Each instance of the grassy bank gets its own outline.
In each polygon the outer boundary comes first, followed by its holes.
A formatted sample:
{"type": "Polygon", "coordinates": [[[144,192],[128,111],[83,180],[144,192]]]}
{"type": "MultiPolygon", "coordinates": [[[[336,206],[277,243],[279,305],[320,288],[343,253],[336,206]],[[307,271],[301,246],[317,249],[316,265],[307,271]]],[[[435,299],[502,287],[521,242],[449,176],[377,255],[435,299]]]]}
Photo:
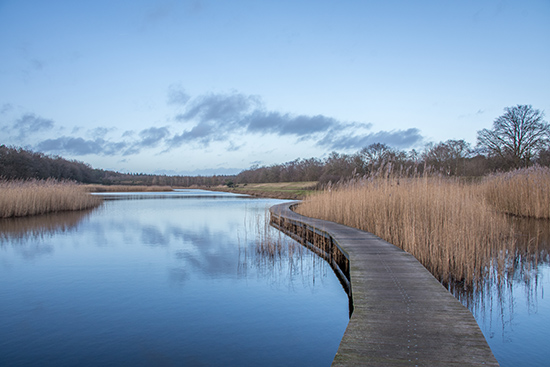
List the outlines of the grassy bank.
{"type": "Polygon", "coordinates": [[[101,199],[91,195],[83,189],[83,187],[77,184],[68,182],[60,182],[53,180],[40,181],[36,180],[29,181],[0,181],[0,218],[21,217],[56,212],[74,210],[81,210],[91,208],[100,205],[101,199]]]}
{"type": "Polygon", "coordinates": [[[135,185],[102,185],[90,184],[88,185],[83,185],[83,188],[88,192],[98,193],[105,192],[164,192],[173,191],[172,187],[168,186],[157,186],[135,185]]]}
{"type": "Polygon", "coordinates": [[[211,187],[212,190],[245,194],[260,197],[265,197],[281,199],[303,199],[316,191],[317,183],[316,181],[306,181],[304,182],[290,182],[268,183],[258,183],[240,184],[234,187],[221,186],[211,187]]]}

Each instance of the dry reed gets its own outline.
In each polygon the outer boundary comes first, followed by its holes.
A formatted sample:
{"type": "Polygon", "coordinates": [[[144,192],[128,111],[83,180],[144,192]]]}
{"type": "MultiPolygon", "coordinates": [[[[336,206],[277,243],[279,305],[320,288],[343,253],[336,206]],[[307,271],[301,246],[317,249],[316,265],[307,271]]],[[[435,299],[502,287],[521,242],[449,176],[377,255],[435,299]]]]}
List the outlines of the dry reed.
{"type": "Polygon", "coordinates": [[[485,196],[489,203],[495,207],[498,211],[518,216],[545,219],[550,219],[550,168],[537,166],[528,168],[520,169],[506,173],[491,175],[485,178],[481,186],[485,196]]]}
{"type": "Polygon", "coordinates": [[[0,181],[0,218],[21,217],[56,212],[74,210],[82,210],[98,206],[101,203],[101,199],[93,196],[86,192],[80,185],[69,182],[61,182],[49,179],[45,181],[34,180],[24,181],[0,181]]]}
{"type": "Polygon", "coordinates": [[[513,233],[504,216],[497,213],[485,202],[476,185],[464,183],[458,180],[435,177],[421,178],[382,178],[366,179],[334,188],[327,188],[324,192],[307,198],[297,209],[300,214],[332,221],[367,231],[372,233],[412,254],[442,282],[464,281],[468,284],[480,279],[489,271],[488,264],[500,253],[505,253],[513,243],[513,233]]]}

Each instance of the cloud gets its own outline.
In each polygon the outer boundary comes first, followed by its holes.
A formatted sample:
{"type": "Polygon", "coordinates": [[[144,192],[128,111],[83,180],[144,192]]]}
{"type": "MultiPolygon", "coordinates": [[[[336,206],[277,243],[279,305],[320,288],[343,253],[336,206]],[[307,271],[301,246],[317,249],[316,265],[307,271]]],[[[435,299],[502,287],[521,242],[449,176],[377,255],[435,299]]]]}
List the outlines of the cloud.
{"type": "Polygon", "coordinates": [[[235,124],[243,120],[246,115],[252,111],[262,106],[262,100],[257,96],[248,96],[238,93],[233,93],[229,94],[210,94],[196,98],[191,104],[186,112],[177,116],[177,120],[183,122],[191,120],[197,120],[201,122],[222,122],[227,126],[235,124]]]}
{"type": "Polygon", "coordinates": [[[195,126],[191,129],[175,135],[168,141],[171,148],[172,147],[178,147],[185,143],[189,143],[196,142],[201,144],[207,146],[213,141],[218,141],[225,140],[226,134],[221,130],[216,130],[214,125],[209,122],[201,122],[195,126]]]}
{"type": "Polygon", "coordinates": [[[167,127],[155,128],[157,127],[152,127],[147,129],[142,130],[139,134],[139,138],[141,139],[137,144],[138,146],[143,147],[155,147],[159,145],[162,141],[164,139],[170,135],[170,133],[167,127]]]}
{"type": "Polygon", "coordinates": [[[313,116],[308,116],[302,115],[294,117],[287,114],[282,114],[278,112],[273,112],[257,111],[250,116],[247,122],[247,131],[252,132],[256,132],[264,134],[269,133],[280,135],[291,135],[302,136],[330,130],[338,126],[341,123],[332,118],[321,115],[313,116]]]}
{"type": "MultiPolygon", "coordinates": [[[[109,134],[116,129],[103,127],[73,129],[70,134],[53,136],[54,121],[31,114],[25,114],[13,122],[8,123],[4,130],[13,135],[18,134],[21,140],[43,152],[73,156],[91,155],[110,156],[129,156],[138,154],[145,149],[158,149],[157,153],[163,153],[187,144],[203,148],[215,142],[223,142],[218,146],[228,152],[242,151],[249,140],[264,136],[285,142],[280,145],[308,142],[328,150],[346,150],[359,149],[374,143],[384,143],[396,148],[404,149],[422,144],[423,137],[418,129],[397,130],[372,132],[372,124],[354,121],[343,121],[333,117],[322,115],[296,115],[267,109],[260,97],[235,92],[227,93],[211,93],[191,98],[182,87],[172,85],[169,89],[167,103],[176,105],[179,110],[175,117],[176,123],[172,126],[153,126],[140,130],[126,130],[117,138],[109,134]],[[31,140],[36,141],[38,135],[41,141],[35,145],[31,140]],[[32,139],[27,138],[34,133],[32,139]]],[[[9,110],[12,106],[4,104],[2,110],[9,110]]]]}
{"type": "Polygon", "coordinates": [[[71,137],[64,136],[54,139],[47,139],[37,144],[37,149],[44,152],[49,152],[59,154],[68,154],[77,156],[93,154],[108,156],[113,156],[124,152],[127,146],[126,142],[110,142],[100,138],[92,140],[88,140],[78,137],[77,138],[71,137]]]}
{"type": "Polygon", "coordinates": [[[52,120],[39,117],[33,114],[24,114],[23,116],[16,120],[11,129],[17,133],[19,139],[23,139],[28,136],[39,132],[43,132],[52,129],[55,123],[52,120]]]}
{"type": "Polygon", "coordinates": [[[175,116],[176,121],[195,125],[168,139],[171,148],[180,146],[185,143],[197,143],[206,146],[215,141],[222,141],[231,136],[248,133],[264,135],[269,134],[280,136],[291,135],[301,140],[311,139],[320,134],[334,134],[334,132],[360,128],[369,129],[371,124],[354,122],[350,123],[340,121],[334,118],[321,115],[310,116],[300,115],[296,116],[275,111],[267,111],[260,97],[253,95],[246,95],[238,93],[213,94],[197,97],[187,105],[187,110],[175,116]]]}
{"type": "Polygon", "coordinates": [[[351,134],[341,135],[326,135],[323,139],[318,142],[318,145],[332,149],[358,149],[374,143],[383,143],[395,148],[404,149],[423,143],[423,137],[418,128],[409,128],[411,129],[403,130],[381,131],[364,135],[355,135],[351,134]]]}
{"type": "Polygon", "coordinates": [[[8,103],[4,103],[0,108],[0,114],[4,114],[12,110],[13,108],[12,104],[8,103]]]}
{"type": "Polygon", "coordinates": [[[175,105],[184,105],[190,100],[190,96],[186,93],[184,89],[179,86],[175,85],[171,85],[169,88],[168,95],[168,104],[175,105]]]}
{"type": "Polygon", "coordinates": [[[98,128],[90,129],[88,132],[88,133],[92,138],[96,139],[101,138],[105,138],[106,135],[110,132],[115,130],[114,128],[96,127],[98,128]]]}
{"type": "MultiPolygon", "coordinates": [[[[347,122],[323,115],[293,115],[276,111],[268,111],[259,96],[236,93],[228,94],[210,94],[197,97],[186,105],[187,110],[175,116],[176,121],[195,125],[166,140],[170,149],[189,143],[194,143],[206,146],[215,141],[224,141],[243,134],[275,135],[280,137],[293,136],[299,141],[309,140],[316,141],[318,146],[326,147],[330,149],[346,149],[361,148],[375,142],[385,143],[397,148],[407,148],[420,143],[424,139],[418,129],[399,130],[367,133],[373,127],[371,123],[347,122]]],[[[235,150],[240,148],[234,145],[230,145],[228,150],[235,150]]]]}

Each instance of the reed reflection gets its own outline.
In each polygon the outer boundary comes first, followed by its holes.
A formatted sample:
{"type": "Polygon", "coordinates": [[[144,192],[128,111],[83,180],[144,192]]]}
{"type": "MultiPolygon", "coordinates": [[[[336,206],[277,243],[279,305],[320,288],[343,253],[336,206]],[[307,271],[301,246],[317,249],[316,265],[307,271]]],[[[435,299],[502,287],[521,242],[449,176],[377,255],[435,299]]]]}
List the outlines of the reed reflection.
{"type": "Polygon", "coordinates": [[[77,228],[80,223],[92,213],[94,209],[89,210],[60,212],[36,216],[9,218],[0,219],[0,246],[8,242],[14,243],[23,242],[35,238],[42,238],[46,236],[51,236],[59,233],[73,231],[77,228]]]}
{"type": "Polygon", "coordinates": [[[258,214],[245,225],[244,237],[239,239],[239,250],[238,273],[241,277],[247,277],[249,268],[253,268],[256,274],[267,281],[273,286],[283,286],[291,289],[298,285],[305,287],[314,288],[316,283],[325,279],[331,270],[330,266],[320,257],[280,231],[270,225],[270,216],[267,212],[258,214]],[[249,240],[249,233],[253,233],[253,239],[249,240]],[[245,246],[240,244],[243,239],[245,246]]]}
{"type": "Polygon", "coordinates": [[[516,312],[514,307],[520,300],[524,300],[528,309],[535,313],[539,299],[543,297],[544,291],[541,281],[544,275],[548,276],[548,266],[550,262],[550,220],[510,217],[509,222],[515,233],[515,241],[511,246],[498,252],[487,265],[485,276],[470,285],[462,282],[449,283],[449,290],[477,317],[483,315],[487,318],[497,317],[501,322],[503,329],[513,321],[516,312]]]}

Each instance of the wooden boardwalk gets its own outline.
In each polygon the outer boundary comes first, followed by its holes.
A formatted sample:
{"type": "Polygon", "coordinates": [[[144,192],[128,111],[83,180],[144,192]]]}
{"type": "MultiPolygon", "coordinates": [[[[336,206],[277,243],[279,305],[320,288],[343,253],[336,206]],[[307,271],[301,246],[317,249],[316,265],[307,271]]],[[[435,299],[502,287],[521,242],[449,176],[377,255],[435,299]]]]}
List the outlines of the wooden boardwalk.
{"type": "Polygon", "coordinates": [[[349,292],[352,311],[349,323],[332,364],[334,366],[499,366],[472,314],[431,275],[412,255],[385,241],[367,232],[334,223],[302,216],[289,209],[297,203],[286,203],[271,207],[271,223],[304,244],[318,248],[321,255],[329,262],[349,292]]]}

